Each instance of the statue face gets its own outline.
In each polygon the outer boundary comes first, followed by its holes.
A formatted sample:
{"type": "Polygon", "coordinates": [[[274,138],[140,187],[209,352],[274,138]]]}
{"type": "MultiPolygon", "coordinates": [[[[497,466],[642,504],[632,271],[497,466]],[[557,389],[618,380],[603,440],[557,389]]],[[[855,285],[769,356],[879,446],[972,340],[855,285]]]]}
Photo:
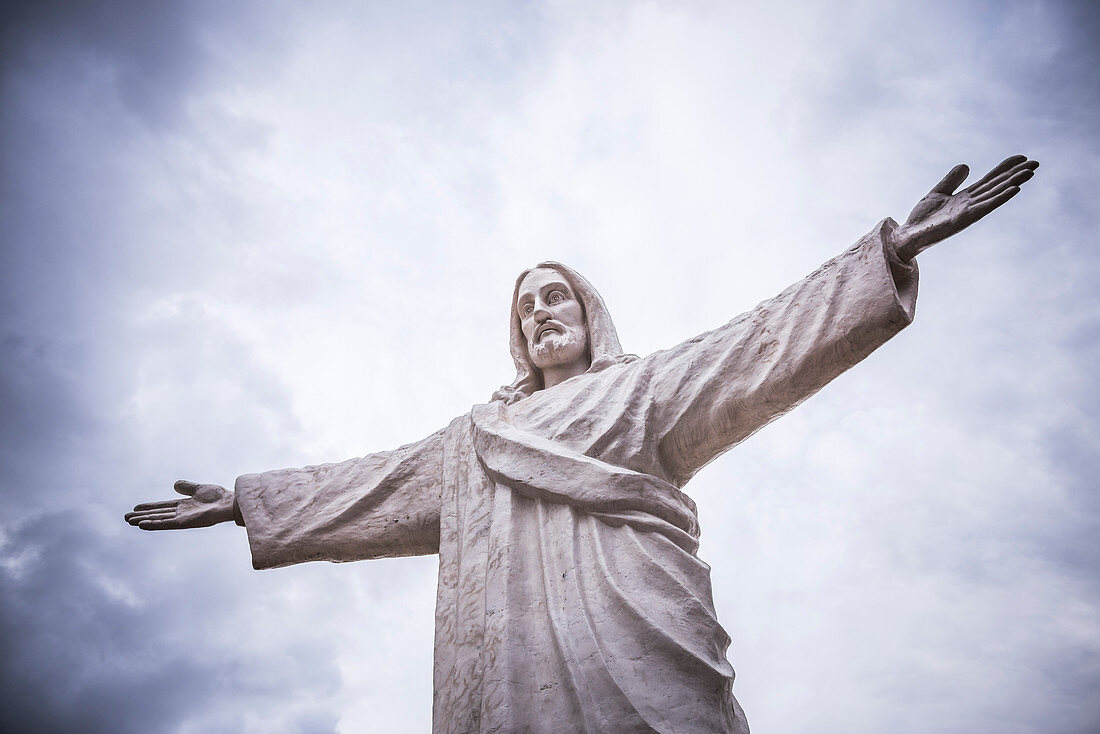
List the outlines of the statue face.
{"type": "Polygon", "coordinates": [[[583,307],[564,277],[556,271],[546,268],[537,268],[529,273],[522,282],[518,291],[517,308],[523,333],[527,340],[528,352],[534,365],[541,370],[579,365],[583,362],[586,370],[588,359],[588,336],[583,307]]]}

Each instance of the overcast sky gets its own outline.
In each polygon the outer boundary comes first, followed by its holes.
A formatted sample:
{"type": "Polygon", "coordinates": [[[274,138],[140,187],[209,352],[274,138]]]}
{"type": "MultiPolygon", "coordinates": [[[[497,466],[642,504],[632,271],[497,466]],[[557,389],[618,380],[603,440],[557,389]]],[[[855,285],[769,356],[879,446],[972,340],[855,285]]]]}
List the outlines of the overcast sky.
{"type": "Polygon", "coordinates": [[[758,734],[980,732],[1078,734],[1100,731],[1100,317],[1097,195],[1100,188],[1100,13],[1092,2],[681,2],[252,3],[41,0],[2,10],[0,221],[0,730],[15,732],[219,733],[429,732],[435,558],[252,571],[244,532],[235,527],[143,534],[121,521],[133,503],[168,498],[177,477],[229,484],[242,473],[349,458],[425,437],[513,378],[506,329],[514,274],[540,260],[558,259],[582,271],[604,294],[627,350],[644,355],[721,324],[807,274],[888,216],[898,219],[954,164],[967,161],[978,175],[1015,152],[1043,162],[1023,194],[967,232],[921,256],[921,291],[915,324],[817,396],[707,468],[686,489],[698,502],[719,617],[730,634],[737,695],[758,734]]]}

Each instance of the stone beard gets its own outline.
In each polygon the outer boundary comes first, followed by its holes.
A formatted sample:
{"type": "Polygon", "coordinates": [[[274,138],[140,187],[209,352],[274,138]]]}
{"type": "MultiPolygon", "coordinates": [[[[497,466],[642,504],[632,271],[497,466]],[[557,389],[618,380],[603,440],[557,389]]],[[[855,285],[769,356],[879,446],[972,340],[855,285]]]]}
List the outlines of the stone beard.
{"type": "Polygon", "coordinates": [[[575,359],[577,354],[585,351],[587,344],[587,332],[583,327],[573,326],[564,326],[554,322],[560,331],[549,332],[529,348],[532,363],[540,370],[559,365],[575,359]]]}

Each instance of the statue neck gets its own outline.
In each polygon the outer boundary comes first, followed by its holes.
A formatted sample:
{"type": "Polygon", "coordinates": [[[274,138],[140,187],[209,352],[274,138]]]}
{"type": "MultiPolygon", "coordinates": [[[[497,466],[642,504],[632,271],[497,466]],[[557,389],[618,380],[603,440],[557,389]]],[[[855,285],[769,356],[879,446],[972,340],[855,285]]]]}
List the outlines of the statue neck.
{"type": "Polygon", "coordinates": [[[586,357],[564,365],[556,365],[551,367],[547,367],[541,370],[542,374],[544,389],[552,387],[570,378],[587,372],[591,364],[589,359],[586,357]]]}

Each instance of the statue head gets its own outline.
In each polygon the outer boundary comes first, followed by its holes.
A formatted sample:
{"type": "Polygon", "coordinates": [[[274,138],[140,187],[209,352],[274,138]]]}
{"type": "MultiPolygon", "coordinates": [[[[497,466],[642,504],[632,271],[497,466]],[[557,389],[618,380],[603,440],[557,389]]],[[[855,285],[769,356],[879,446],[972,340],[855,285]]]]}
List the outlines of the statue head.
{"type": "Polygon", "coordinates": [[[595,372],[620,362],[636,360],[636,356],[623,354],[614,325],[603,301],[593,286],[579,273],[557,262],[543,262],[519,275],[513,294],[510,322],[510,349],[517,371],[515,381],[495,392],[493,399],[512,403],[545,387],[543,370],[579,364],[581,372],[595,372]]]}
{"type": "Polygon", "coordinates": [[[527,354],[532,364],[542,373],[544,385],[548,386],[564,379],[587,371],[591,364],[584,307],[563,275],[554,268],[534,268],[520,280],[515,299],[521,330],[526,341],[527,354]]]}

